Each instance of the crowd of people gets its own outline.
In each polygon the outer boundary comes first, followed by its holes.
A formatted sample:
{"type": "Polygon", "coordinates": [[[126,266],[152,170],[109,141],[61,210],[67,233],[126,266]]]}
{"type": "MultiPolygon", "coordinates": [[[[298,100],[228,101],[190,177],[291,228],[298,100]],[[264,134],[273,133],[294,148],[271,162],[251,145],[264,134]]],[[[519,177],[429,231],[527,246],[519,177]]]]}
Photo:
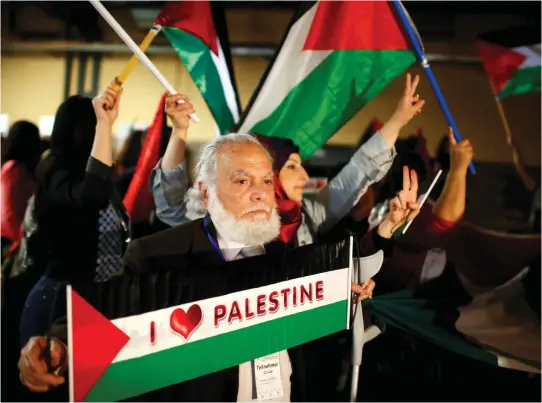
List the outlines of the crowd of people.
{"type": "MultiPolygon", "coordinates": [[[[75,289],[131,272],[182,270],[189,264],[203,267],[345,238],[354,233],[359,241],[361,256],[370,256],[382,250],[387,258],[377,276],[361,284],[352,283],[353,299],[362,300],[376,295],[411,287],[443,275],[447,259],[438,257],[466,208],[468,168],[475,154],[469,139],[457,143],[451,129],[439,146],[438,154],[432,159],[422,135],[399,139],[400,131],[423,110],[424,102],[417,94],[419,77],[406,76],[405,89],[392,116],[360,146],[347,164],[311,199],[303,197],[303,184],[309,178],[294,142],[255,133],[231,133],[214,139],[203,147],[191,186],[185,156],[193,107],[186,95],[167,95],[165,110],[172,125],[169,142],[149,181],[155,204],[155,214],[143,229],[136,232],[122,201],[134,173],[145,133],[134,132],[115,161],[113,150],[113,129],[123,97],[109,87],[93,99],[74,95],[62,103],[57,110],[49,147],[44,151],[37,126],[23,120],[12,125],[3,148],[2,171],[2,278],[3,294],[2,317],[2,393],[11,401],[67,401],[65,299],[61,297],[68,283],[75,289]],[[431,180],[439,169],[444,173],[423,209],[418,205],[421,184],[431,180]],[[401,241],[398,230],[413,219],[414,245],[401,241]],[[55,333],[49,348],[46,334],[55,333]],[[427,271],[427,260],[438,261],[427,271]]],[[[344,370],[344,342],[339,335],[302,346],[303,356],[291,350],[278,351],[284,395],[272,401],[338,401],[345,397],[336,389],[344,370]],[[325,356],[327,369],[315,364],[325,356]]],[[[253,401],[251,362],[175,385],[151,397],[155,400],[192,401],[253,401]]],[[[540,199],[530,218],[535,231],[540,231],[540,199]]],[[[540,190],[532,178],[524,181],[531,191],[540,190]]]]}

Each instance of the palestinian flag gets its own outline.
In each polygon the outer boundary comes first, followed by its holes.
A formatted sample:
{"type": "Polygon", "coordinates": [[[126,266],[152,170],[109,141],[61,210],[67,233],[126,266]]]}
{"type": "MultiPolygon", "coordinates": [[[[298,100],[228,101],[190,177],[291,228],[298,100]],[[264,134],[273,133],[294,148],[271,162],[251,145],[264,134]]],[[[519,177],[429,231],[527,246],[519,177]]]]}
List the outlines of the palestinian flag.
{"type": "MultiPolygon", "coordinates": [[[[541,368],[540,269],[541,237],[504,234],[484,229],[462,222],[454,232],[444,252],[446,261],[450,264],[441,276],[414,288],[383,295],[364,301],[364,305],[385,322],[445,348],[468,357],[498,366],[539,373],[541,368]]],[[[399,242],[406,241],[411,233],[407,233],[399,242]]]]}
{"type": "Polygon", "coordinates": [[[335,245],[309,246],[276,257],[262,256],[230,262],[213,268],[188,266],[185,270],[147,274],[126,273],[101,284],[94,284],[81,289],[80,294],[67,287],[68,339],[71,401],[118,401],[170,386],[296,346],[348,328],[350,317],[352,243],[344,241],[335,245]]]}
{"type": "Polygon", "coordinates": [[[363,107],[376,96],[395,78],[402,73],[416,60],[401,29],[390,2],[374,1],[323,1],[314,3],[306,2],[295,16],[280,48],[272,61],[241,120],[239,131],[292,139],[299,148],[302,159],[307,159],[363,107]]]}
{"type": "Polygon", "coordinates": [[[227,35],[225,18],[222,6],[219,2],[199,1],[167,1],[165,6],[155,20],[155,25],[162,26],[162,31],[171,43],[182,62],[183,62],[206,102],[216,122],[219,134],[227,134],[238,120],[240,113],[239,100],[235,83],[227,35]]]}
{"type": "Polygon", "coordinates": [[[160,157],[160,150],[163,139],[163,131],[165,120],[165,94],[161,97],[153,122],[147,132],[140,156],[139,156],[135,171],[125,196],[123,202],[131,221],[135,223],[148,220],[154,208],[154,200],[151,191],[148,186],[152,170],[156,165],[160,157]]]}
{"type": "Polygon", "coordinates": [[[484,67],[490,79],[495,95],[499,99],[509,96],[541,91],[541,40],[540,29],[522,27],[488,33],[480,36],[478,40],[478,47],[484,67]]]}

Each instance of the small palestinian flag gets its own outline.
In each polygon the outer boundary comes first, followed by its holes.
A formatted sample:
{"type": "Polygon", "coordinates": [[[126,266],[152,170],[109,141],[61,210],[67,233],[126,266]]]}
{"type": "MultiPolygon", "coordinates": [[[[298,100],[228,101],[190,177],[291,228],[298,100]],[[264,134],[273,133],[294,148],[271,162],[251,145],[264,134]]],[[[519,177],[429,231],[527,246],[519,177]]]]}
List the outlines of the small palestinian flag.
{"type": "Polygon", "coordinates": [[[481,35],[478,40],[478,47],[484,67],[489,77],[495,94],[498,99],[510,96],[541,91],[541,40],[540,29],[522,27],[493,32],[481,35]]]}
{"type": "Polygon", "coordinates": [[[206,102],[217,124],[217,129],[220,134],[227,134],[239,119],[240,112],[239,101],[235,83],[223,10],[220,2],[198,1],[167,1],[165,6],[155,20],[155,25],[162,26],[162,31],[171,43],[179,57],[187,69],[206,102]]]}
{"type": "Polygon", "coordinates": [[[239,131],[292,139],[299,148],[302,159],[307,159],[362,108],[375,97],[394,79],[408,68],[416,59],[412,52],[389,2],[377,1],[323,1],[319,2],[305,2],[293,20],[282,45],[272,61],[241,120],[239,131]]]}
{"type": "MultiPolygon", "coordinates": [[[[433,250],[444,255],[445,261],[450,264],[441,276],[413,288],[379,296],[364,301],[364,306],[386,323],[462,355],[497,366],[536,373],[541,373],[540,270],[541,236],[504,234],[484,229],[463,222],[458,225],[444,250],[433,250]]],[[[438,271],[438,259],[433,258],[435,268],[425,267],[421,271],[438,271]]],[[[404,236],[405,244],[417,229],[413,226],[412,231],[404,236]]]]}

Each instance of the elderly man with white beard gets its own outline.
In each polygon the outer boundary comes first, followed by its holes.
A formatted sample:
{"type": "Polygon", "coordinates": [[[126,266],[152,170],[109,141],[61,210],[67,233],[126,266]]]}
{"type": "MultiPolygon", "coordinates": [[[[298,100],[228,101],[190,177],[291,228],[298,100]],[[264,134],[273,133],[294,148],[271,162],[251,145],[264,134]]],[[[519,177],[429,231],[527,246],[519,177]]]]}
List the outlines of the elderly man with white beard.
{"type": "MultiPolygon", "coordinates": [[[[215,139],[204,147],[196,168],[196,181],[200,199],[190,201],[199,203],[208,213],[203,219],[198,219],[189,223],[133,242],[125,255],[125,267],[130,270],[140,271],[170,269],[190,255],[190,263],[205,266],[252,256],[284,250],[285,245],[275,240],[280,232],[280,222],[276,207],[271,156],[255,137],[247,134],[232,133],[215,139]]],[[[180,397],[175,393],[175,398],[190,401],[254,401],[251,362],[186,382],[179,386],[180,397]]],[[[299,379],[304,370],[296,371],[303,363],[297,361],[297,354],[289,354],[290,351],[280,351],[279,358],[281,372],[283,395],[271,401],[287,402],[303,400],[304,390],[299,390],[305,382],[299,379]]],[[[392,231],[385,222],[376,234],[368,234],[362,245],[372,244],[361,253],[371,254],[382,248],[388,248],[392,231]]]]}
{"type": "MultiPolygon", "coordinates": [[[[253,135],[233,133],[218,137],[204,147],[196,168],[196,181],[200,197],[199,202],[207,213],[205,217],[132,242],[129,246],[124,258],[125,272],[149,273],[159,271],[182,270],[189,266],[201,268],[218,266],[225,262],[263,254],[269,255],[283,253],[288,246],[277,240],[280,230],[280,220],[276,208],[271,156],[253,135]]],[[[143,401],[255,401],[252,362],[247,362],[235,367],[223,370],[159,390],[143,397],[143,401]]],[[[303,345],[278,353],[282,395],[270,400],[283,402],[303,401],[311,385],[305,379],[303,345]]],[[[386,220],[374,231],[361,238],[360,246],[362,255],[370,255],[381,249],[389,248],[394,228],[393,222],[401,221],[407,209],[417,211],[417,206],[403,193],[403,199],[396,198],[392,202],[390,220],[386,220]]],[[[21,353],[22,360],[19,365],[21,375],[34,385],[52,385],[45,374],[39,347],[43,340],[30,340],[21,353]]],[[[213,357],[202,356],[201,360],[213,360],[213,357]]],[[[193,365],[188,361],[178,365],[193,365]]],[[[417,187],[414,177],[412,187],[417,187]]]]}

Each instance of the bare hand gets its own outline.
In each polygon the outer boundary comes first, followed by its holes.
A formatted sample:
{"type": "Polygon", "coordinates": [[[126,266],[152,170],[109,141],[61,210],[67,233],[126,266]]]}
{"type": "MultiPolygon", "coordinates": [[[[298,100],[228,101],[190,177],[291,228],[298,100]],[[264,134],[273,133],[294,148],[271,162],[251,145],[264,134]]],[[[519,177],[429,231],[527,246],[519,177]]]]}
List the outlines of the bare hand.
{"type": "Polygon", "coordinates": [[[418,192],[418,180],[416,172],[405,166],[403,168],[403,189],[397,193],[397,196],[390,201],[390,211],[378,227],[378,234],[385,238],[391,238],[394,232],[407,222],[413,220],[419,213],[420,206],[417,204],[418,192]]]}
{"type": "Polygon", "coordinates": [[[450,169],[456,171],[464,171],[466,172],[472,160],[474,155],[473,146],[469,140],[463,140],[458,144],[456,140],[452,129],[450,126],[449,131],[449,138],[451,151],[450,156],[450,169]]]}
{"type": "Polygon", "coordinates": [[[119,107],[122,90],[118,93],[111,88],[115,81],[112,81],[108,87],[95,97],[92,101],[93,105],[96,115],[97,121],[104,122],[112,126],[118,116],[119,107]]]}
{"type": "Polygon", "coordinates": [[[412,118],[420,113],[425,103],[416,92],[420,79],[420,78],[417,74],[412,81],[410,73],[407,73],[406,78],[405,88],[402,96],[391,119],[393,119],[401,128],[408,124],[412,118]]]}
{"type": "MultiPolygon", "coordinates": [[[[31,338],[26,345],[21,351],[18,365],[21,380],[28,389],[34,392],[47,392],[50,387],[57,387],[65,382],[64,377],[49,373],[47,370],[47,365],[42,352],[47,348],[47,342],[45,337],[41,336],[37,336],[31,338]]],[[[55,368],[59,366],[64,360],[67,353],[65,348],[59,341],[51,340],[51,365],[55,368]]]]}
{"type": "Polygon", "coordinates": [[[177,94],[175,95],[167,95],[165,103],[165,111],[172,123],[174,129],[181,130],[187,130],[189,126],[189,122],[190,120],[189,115],[196,112],[193,106],[189,101],[188,96],[181,94],[177,94]],[[178,99],[184,101],[184,103],[177,103],[178,99]]]}
{"type": "Polygon", "coordinates": [[[367,280],[367,281],[360,285],[353,283],[352,284],[352,292],[358,294],[357,297],[354,302],[358,302],[368,298],[371,299],[373,294],[373,291],[375,286],[375,282],[371,279],[367,280]]]}

